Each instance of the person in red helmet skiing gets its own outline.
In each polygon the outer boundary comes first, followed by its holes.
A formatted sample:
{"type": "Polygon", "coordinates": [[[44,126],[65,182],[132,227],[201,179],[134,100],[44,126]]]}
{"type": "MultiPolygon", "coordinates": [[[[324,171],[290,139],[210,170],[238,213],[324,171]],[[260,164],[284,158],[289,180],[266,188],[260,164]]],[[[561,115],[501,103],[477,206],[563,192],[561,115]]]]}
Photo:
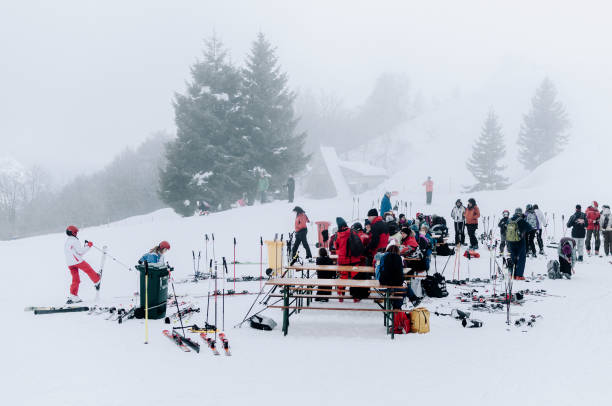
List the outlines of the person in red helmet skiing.
{"type": "Polygon", "coordinates": [[[70,295],[67,300],[67,304],[83,302],[78,296],[78,292],[80,283],[79,270],[84,271],[92,281],[96,289],[99,290],[101,277],[83,258],[83,257],[94,244],[90,241],[86,240],[84,246],[81,245],[77,237],[79,230],[76,226],[69,225],[66,230],[67,238],[65,244],[64,251],[67,265],[72,275],[72,282],[70,286],[70,295]]]}
{"type": "Polygon", "coordinates": [[[160,267],[165,266],[165,261],[164,254],[171,248],[170,245],[167,241],[162,241],[146,253],[140,258],[139,263],[147,262],[149,266],[160,267]]]}

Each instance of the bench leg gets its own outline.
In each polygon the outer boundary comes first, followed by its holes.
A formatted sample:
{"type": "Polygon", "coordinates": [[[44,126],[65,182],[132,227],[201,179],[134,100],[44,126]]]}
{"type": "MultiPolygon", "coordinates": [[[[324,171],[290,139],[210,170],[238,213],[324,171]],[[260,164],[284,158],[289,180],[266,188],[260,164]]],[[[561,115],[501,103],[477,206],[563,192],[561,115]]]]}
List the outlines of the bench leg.
{"type": "Polygon", "coordinates": [[[283,290],[283,304],[285,308],[283,310],[283,325],[282,330],[284,334],[284,336],[286,336],[288,332],[289,320],[289,293],[290,289],[287,285],[283,290]]]}

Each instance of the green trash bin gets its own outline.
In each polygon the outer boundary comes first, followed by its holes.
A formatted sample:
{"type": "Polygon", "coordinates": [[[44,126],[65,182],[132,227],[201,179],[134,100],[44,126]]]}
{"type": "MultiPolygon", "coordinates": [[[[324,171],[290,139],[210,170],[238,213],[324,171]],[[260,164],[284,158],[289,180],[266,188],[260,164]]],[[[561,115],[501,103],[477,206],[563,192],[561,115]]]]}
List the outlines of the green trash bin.
{"type": "MultiPolygon", "coordinates": [[[[167,267],[156,267],[148,266],[148,319],[160,319],[166,317],[166,309],[168,293],[168,281],[169,273],[167,267]]],[[[143,309],[142,313],[144,316],[145,302],[145,265],[137,265],[136,270],[140,272],[140,308],[143,309]]]]}

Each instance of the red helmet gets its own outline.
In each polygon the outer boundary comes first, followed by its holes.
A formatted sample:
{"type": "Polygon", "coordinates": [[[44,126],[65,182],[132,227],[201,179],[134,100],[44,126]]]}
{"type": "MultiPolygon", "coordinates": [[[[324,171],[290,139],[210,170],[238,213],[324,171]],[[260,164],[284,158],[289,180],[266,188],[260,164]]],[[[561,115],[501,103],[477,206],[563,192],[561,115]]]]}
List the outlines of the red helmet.
{"type": "Polygon", "coordinates": [[[159,248],[169,250],[171,248],[170,244],[166,241],[163,241],[159,243],[159,248]]]}
{"type": "Polygon", "coordinates": [[[71,225],[67,227],[66,232],[67,235],[71,235],[76,237],[79,231],[80,230],[76,227],[77,226],[71,225]]]}

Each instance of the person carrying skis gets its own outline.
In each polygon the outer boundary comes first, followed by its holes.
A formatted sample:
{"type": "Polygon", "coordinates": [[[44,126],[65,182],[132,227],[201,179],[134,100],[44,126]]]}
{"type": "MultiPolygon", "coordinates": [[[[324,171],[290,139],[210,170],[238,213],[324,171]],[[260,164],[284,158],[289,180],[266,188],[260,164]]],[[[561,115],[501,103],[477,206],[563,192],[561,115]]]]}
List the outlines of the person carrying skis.
{"type": "Polygon", "coordinates": [[[303,209],[299,206],[295,206],[293,210],[296,214],[295,225],[295,242],[292,249],[292,257],[294,259],[301,243],[306,251],[306,259],[311,259],[312,257],[310,249],[308,244],[307,237],[307,223],[310,222],[303,209]]]}
{"type": "Polygon", "coordinates": [[[155,246],[142,256],[138,262],[141,263],[147,262],[148,266],[160,268],[166,265],[164,254],[170,249],[170,244],[166,241],[162,241],[157,245],[155,246]]]}
{"type": "Polygon", "coordinates": [[[574,273],[573,266],[576,261],[576,242],[573,238],[567,237],[563,237],[560,241],[558,249],[558,253],[560,268],[560,272],[564,273],[568,279],[570,278],[572,273],[574,273]]]}
{"type": "Polygon", "coordinates": [[[371,226],[370,241],[365,251],[369,254],[369,258],[373,258],[376,254],[379,249],[385,249],[389,241],[389,231],[387,225],[378,214],[377,210],[374,208],[368,211],[367,215],[371,226]]]}
{"type": "Polygon", "coordinates": [[[572,228],[571,237],[575,239],[577,248],[575,249],[577,250],[578,262],[582,262],[583,260],[585,239],[586,232],[587,220],[585,213],[581,212],[581,205],[577,204],[575,209],[575,213],[570,217],[567,223],[567,228],[572,228]]]}
{"type": "Polygon", "coordinates": [[[588,257],[591,255],[591,238],[594,237],[595,245],[595,255],[598,256],[599,254],[600,242],[600,226],[599,221],[601,216],[598,210],[598,202],[594,200],[592,205],[588,207],[585,213],[587,219],[586,248],[588,257]]]}
{"type": "Polygon", "coordinates": [[[506,244],[506,232],[510,214],[508,210],[504,210],[502,214],[502,218],[500,220],[498,224],[498,226],[500,230],[500,238],[499,257],[503,257],[506,244]]]}
{"type": "Polygon", "coordinates": [[[429,205],[432,203],[433,186],[433,182],[430,176],[428,176],[427,180],[421,185],[425,186],[426,192],[426,204],[429,205]]]}
{"type": "Polygon", "coordinates": [[[385,192],[381,201],[380,214],[383,218],[385,218],[387,213],[392,211],[392,207],[390,199],[391,193],[389,192],[385,192]]]}
{"type": "Polygon", "coordinates": [[[524,215],[527,222],[530,225],[531,229],[527,235],[527,257],[530,253],[535,259],[536,257],[535,239],[538,227],[538,220],[532,205],[527,203],[526,210],[524,215]]]}
{"type": "Polygon", "coordinates": [[[455,244],[465,244],[465,231],[464,233],[465,225],[465,208],[462,203],[463,202],[458,198],[451,212],[451,217],[454,221],[455,237],[455,244]]]}
{"type": "Polygon", "coordinates": [[[538,228],[536,234],[539,250],[539,255],[544,255],[544,244],[542,236],[543,231],[547,226],[547,221],[546,217],[539,208],[538,204],[534,204],[533,209],[536,215],[538,222],[538,228]]]}
{"type": "Polygon", "coordinates": [[[92,267],[82,258],[94,244],[90,241],[86,241],[82,247],[77,237],[79,230],[75,225],[69,225],[66,230],[67,238],[65,242],[64,249],[66,263],[71,274],[72,278],[72,282],[70,286],[70,293],[66,303],[69,304],[82,302],[78,295],[78,292],[80,283],[79,270],[84,271],[94,284],[96,290],[99,290],[101,278],[100,274],[94,271],[92,267]]]}
{"type": "Polygon", "coordinates": [[[514,279],[519,280],[524,280],[524,274],[526,259],[526,236],[531,231],[531,227],[524,218],[521,208],[516,208],[515,213],[509,220],[506,230],[506,239],[508,251],[510,255],[510,262],[514,267],[514,279]]]}
{"type": "Polygon", "coordinates": [[[465,215],[466,227],[468,231],[468,235],[470,240],[470,244],[469,249],[476,250],[478,249],[478,241],[476,236],[476,232],[478,225],[480,214],[479,207],[478,207],[474,198],[470,198],[468,201],[468,205],[465,211],[465,215]]]}
{"type": "Polygon", "coordinates": [[[607,256],[612,254],[612,217],[611,210],[609,205],[604,205],[601,213],[600,220],[600,226],[603,236],[603,242],[605,255],[607,256]]]}

